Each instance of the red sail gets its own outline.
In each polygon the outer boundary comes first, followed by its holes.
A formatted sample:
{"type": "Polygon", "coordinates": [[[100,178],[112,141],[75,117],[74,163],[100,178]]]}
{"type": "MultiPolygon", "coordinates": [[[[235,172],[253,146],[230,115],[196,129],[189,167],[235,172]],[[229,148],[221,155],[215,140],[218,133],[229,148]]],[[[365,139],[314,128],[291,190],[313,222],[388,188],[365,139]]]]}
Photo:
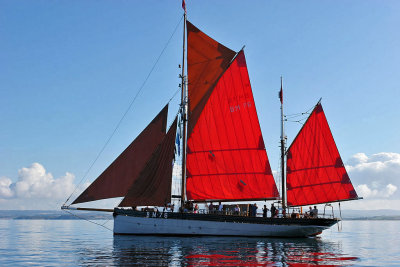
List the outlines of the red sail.
{"type": "Polygon", "coordinates": [[[350,180],[338,151],[323,110],[322,106],[319,102],[288,150],[287,157],[287,201],[289,206],[297,206],[326,203],[344,200],[357,199],[358,197],[350,180]]]}
{"type": "Polygon", "coordinates": [[[125,197],[119,205],[120,207],[133,206],[163,206],[171,201],[171,192],[172,174],[176,132],[177,124],[177,117],[175,120],[163,140],[147,163],[146,166],[132,185],[125,197]]]}
{"type": "Polygon", "coordinates": [[[188,63],[188,76],[189,114],[191,118],[188,124],[188,136],[190,136],[193,129],[217,81],[222,74],[227,68],[234,57],[236,53],[228,48],[217,42],[199,30],[187,20],[187,39],[188,51],[187,55],[188,63]]]}
{"type": "Polygon", "coordinates": [[[133,182],[136,180],[146,163],[165,135],[168,111],[168,104],[140,134],[118,157],[73,203],[74,204],[109,198],[120,197],[125,196],[133,182]]]}
{"type": "MultiPolygon", "coordinates": [[[[187,164],[187,197],[191,200],[240,200],[273,199],[278,198],[278,192],[272,174],[265,148],[256,110],[248,74],[244,53],[240,51],[236,58],[218,81],[211,93],[199,116],[188,141],[187,164]]],[[[191,86],[189,82],[189,91],[191,86]]]]}

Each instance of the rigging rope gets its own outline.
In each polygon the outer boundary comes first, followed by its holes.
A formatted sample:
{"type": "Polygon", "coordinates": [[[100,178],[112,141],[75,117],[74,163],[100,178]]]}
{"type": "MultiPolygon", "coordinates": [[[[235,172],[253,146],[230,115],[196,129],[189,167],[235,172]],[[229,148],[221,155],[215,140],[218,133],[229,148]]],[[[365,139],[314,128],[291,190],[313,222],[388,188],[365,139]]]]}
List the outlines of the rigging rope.
{"type": "Polygon", "coordinates": [[[100,226],[112,232],[114,231],[104,225],[110,221],[110,219],[106,220],[107,221],[103,224],[100,224],[93,221],[87,219],[83,217],[77,215],[67,210],[62,210],[72,215],[73,216],[78,218],[89,222],[100,226]]]}
{"type": "Polygon", "coordinates": [[[290,118],[301,116],[306,114],[310,114],[310,112],[313,108],[314,110],[315,105],[313,106],[306,111],[307,112],[298,113],[288,114],[284,116],[287,117],[292,117],[290,118]]]}
{"type": "Polygon", "coordinates": [[[305,123],[301,122],[307,119],[305,118],[303,118],[299,120],[290,120],[286,119],[285,121],[290,122],[294,122],[298,123],[302,125],[305,123]]]}
{"type": "MultiPolygon", "coordinates": [[[[91,164],[86,172],[71,194],[67,199],[64,204],[65,205],[76,191],[78,188],[86,178],[88,174],[103,152],[109,143],[119,127],[126,116],[128,112],[129,112],[135,101],[141,92],[152,73],[159,61],[161,57],[164,53],[169,44],[176,32],[183,18],[183,15],[180,19],[173,32],[166,43],[160,54],[157,58],[141,86],[140,86],[138,91],[131,102],[111,134],[92,163],[91,164]]],[[[174,98],[177,93],[175,93],[168,103],[174,98]]]]}
{"type": "Polygon", "coordinates": [[[296,113],[287,115],[284,116],[286,122],[293,122],[298,123],[302,125],[304,124],[304,121],[309,117],[304,117],[297,120],[295,120],[293,119],[301,116],[308,115],[312,114],[309,112],[316,106],[313,106],[305,112],[300,113],[296,113]]]}
{"type": "Polygon", "coordinates": [[[178,89],[169,100],[168,103],[168,104],[174,99],[178,92],[182,91],[181,90],[179,87],[178,89]]]}

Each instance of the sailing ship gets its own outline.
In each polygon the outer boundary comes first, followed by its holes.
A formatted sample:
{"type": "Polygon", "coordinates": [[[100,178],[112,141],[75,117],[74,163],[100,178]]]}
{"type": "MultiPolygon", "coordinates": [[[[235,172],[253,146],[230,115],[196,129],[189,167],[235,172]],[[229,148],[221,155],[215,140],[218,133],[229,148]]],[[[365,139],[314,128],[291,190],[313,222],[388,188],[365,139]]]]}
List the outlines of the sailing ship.
{"type": "Polygon", "coordinates": [[[118,207],[111,209],[94,209],[114,212],[114,234],[253,236],[301,237],[315,236],[340,221],[335,216],[310,218],[294,212],[289,216],[289,208],[358,199],[337,149],[320,101],[316,106],[289,148],[285,147],[283,103],[281,82],[281,142],[282,190],[279,194],[270,166],[259,122],[243,49],[236,52],[211,38],[187,20],[185,11],[183,29],[184,33],[181,93],[181,102],[178,114],[167,131],[168,104],[164,107],[152,121],[97,179],[69,205],[64,205],[62,209],[88,210],[73,205],[98,200],[119,197],[123,198],[118,207]],[[188,203],[230,202],[235,203],[262,201],[278,201],[280,208],[279,216],[261,217],[240,213],[231,213],[224,211],[194,213],[186,208],[188,203]],[[177,142],[182,145],[182,160],[181,195],[171,194],[173,170],[177,142]],[[174,210],[167,212],[164,208],[174,199],[180,202],[179,211],[174,210]],[[151,207],[139,211],[136,207],[151,207]]]}

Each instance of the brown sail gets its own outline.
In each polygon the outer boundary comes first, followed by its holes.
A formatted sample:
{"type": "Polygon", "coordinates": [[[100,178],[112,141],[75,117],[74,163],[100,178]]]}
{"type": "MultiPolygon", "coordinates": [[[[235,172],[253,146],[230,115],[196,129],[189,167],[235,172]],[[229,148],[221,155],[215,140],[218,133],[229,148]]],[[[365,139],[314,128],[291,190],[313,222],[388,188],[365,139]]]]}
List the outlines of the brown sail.
{"type": "Polygon", "coordinates": [[[155,150],[162,141],[165,135],[166,129],[168,110],[168,104],[163,109],[139,135],[117,158],[79,197],[71,204],[73,204],[117,197],[121,197],[125,196],[131,186],[137,178],[155,150]]]}
{"type": "Polygon", "coordinates": [[[146,166],[132,185],[125,197],[119,205],[120,207],[135,206],[163,206],[171,201],[171,192],[172,174],[175,145],[175,140],[177,124],[177,119],[176,117],[167,134],[164,138],[162,142],[155,151],[147,163],[146,166]]]}

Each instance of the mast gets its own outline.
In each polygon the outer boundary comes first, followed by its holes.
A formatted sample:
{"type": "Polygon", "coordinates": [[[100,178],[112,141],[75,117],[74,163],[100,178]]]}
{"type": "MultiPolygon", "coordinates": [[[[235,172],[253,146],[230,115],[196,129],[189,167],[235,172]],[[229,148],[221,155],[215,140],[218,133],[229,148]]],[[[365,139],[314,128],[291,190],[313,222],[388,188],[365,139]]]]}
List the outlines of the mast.
{"type": "Polygon", "coordinates": [[[183,211],[183,208],[185,199],[186,175],[186,158],[187,136],[187,118],[186,114],[187,108],[186,93],[187,95],[186,88],[185,63],[186,42],[186,21],[187,19],[186,10],[184,7],[184,12],[183,35],[183,53],[182,62],[181,85],[182,90],[181,93],[181,115],[183,126],[183,135],[182,146],[183,144],[182,153],[182,169],[181,192],[181,207],[183,211]]]}
{"type": "Polygon", "coordinates": [[[279,96],[280,97],[281,105],[281,177],[282,181],[281,182],[282,186],[282,190],[281,194],[282,198],[282,209],[285,210],[287,205],[286,202],[286,189],[285,168],[285,141],[284,126],[284,122],[283,101],[283,85],[282,76],[281,78],[281,88],[279,96]]]}

